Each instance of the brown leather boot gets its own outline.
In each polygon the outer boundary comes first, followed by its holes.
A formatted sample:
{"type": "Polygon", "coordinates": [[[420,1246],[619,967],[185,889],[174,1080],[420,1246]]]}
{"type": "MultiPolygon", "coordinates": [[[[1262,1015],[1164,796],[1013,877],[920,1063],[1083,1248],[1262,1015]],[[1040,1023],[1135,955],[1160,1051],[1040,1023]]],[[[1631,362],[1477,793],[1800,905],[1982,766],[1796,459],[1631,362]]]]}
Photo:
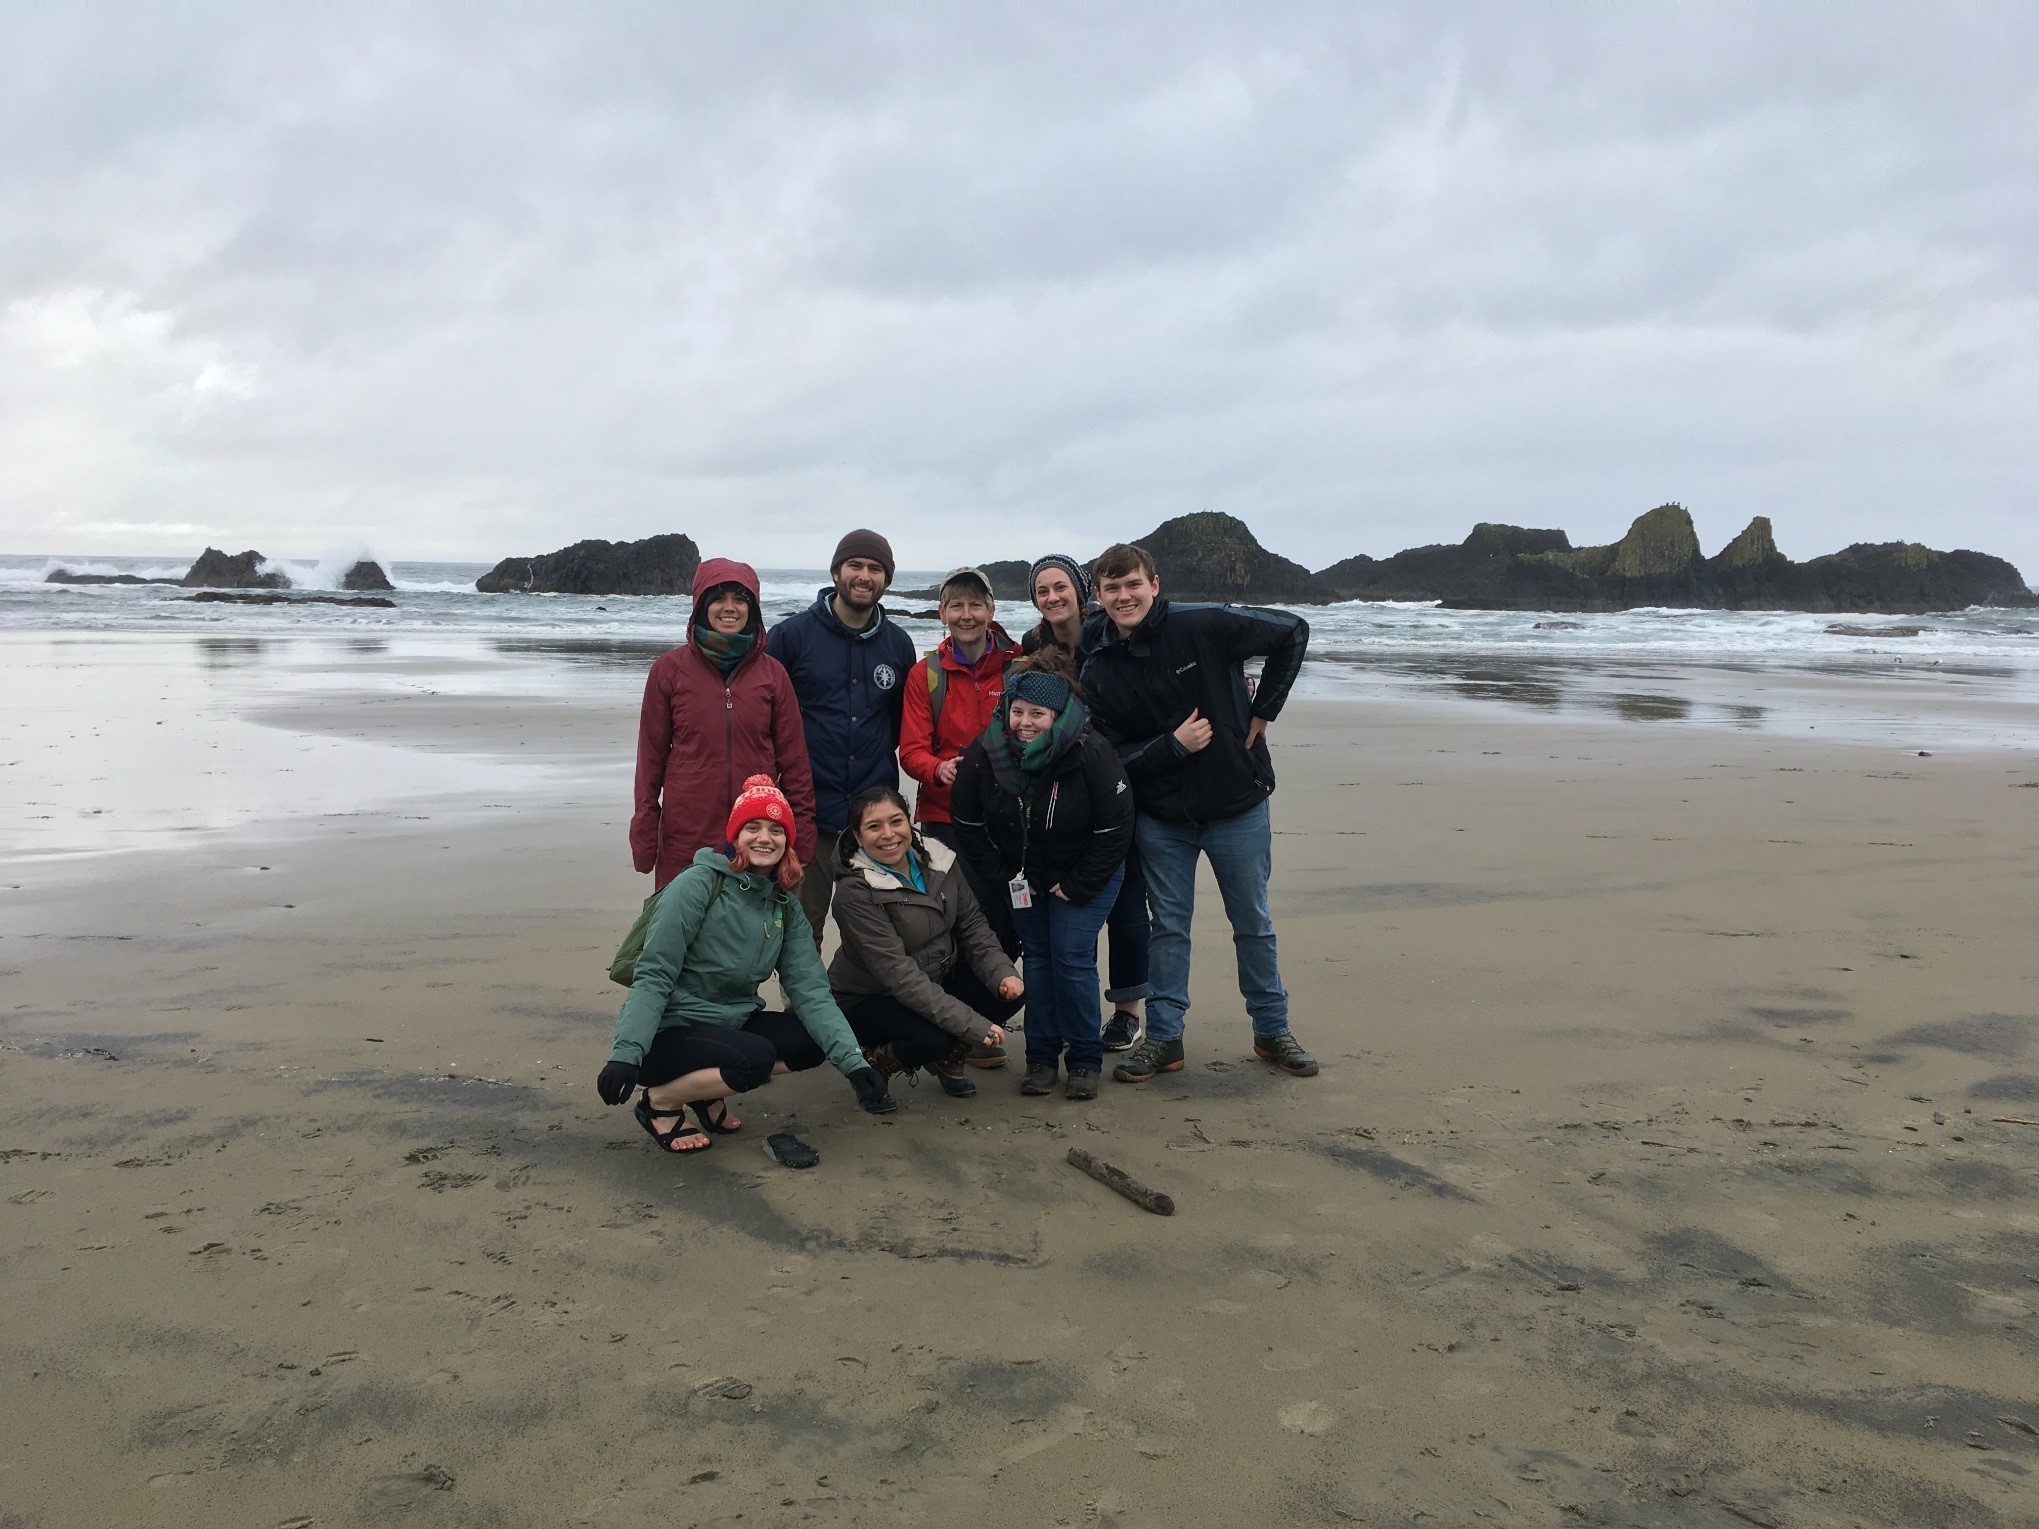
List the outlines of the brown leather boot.
{"type": "Polygon", "coordinates": [[[970,1098],[976,1095],[977,1087],[967,1076],[967,1060],[972,1049],[968,1043],[960,1042],[946,1056],[928,1064],[928,1069],[935,1077],[946,1095],[956,1098],[970,1098]]]}
{"type": "Polygon", "coordinates": [[[887,1043],[864,1050],[864,1058],[888,1085],[890,1080],[906,1071],[895,1055],[891,1044],[887,1043]]]}

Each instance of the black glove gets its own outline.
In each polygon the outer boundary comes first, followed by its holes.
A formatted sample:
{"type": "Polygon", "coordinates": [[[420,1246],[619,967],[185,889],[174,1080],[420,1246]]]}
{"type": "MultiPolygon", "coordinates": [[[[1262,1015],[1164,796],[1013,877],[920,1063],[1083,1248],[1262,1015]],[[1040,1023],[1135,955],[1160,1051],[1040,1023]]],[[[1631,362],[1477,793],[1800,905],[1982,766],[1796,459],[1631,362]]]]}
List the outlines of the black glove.
{"type": "Polygon", "coordinates": [[[887,1090],[883,1078],[875,1069],[865,1067],[848,1074],[848,1079],[857,1094],[859,1104],[866,1112],[878,1115],[894,1113],[899,1107],[887,1090]]]}
{"type": "Polygon", "coordinates": [[[597,1090],[604,1103],[614,1106],[625,1102],[637,1087],[640,1069],[638,1065],[612,1060],[605,1065],[597,1078],[597,1090]]]}

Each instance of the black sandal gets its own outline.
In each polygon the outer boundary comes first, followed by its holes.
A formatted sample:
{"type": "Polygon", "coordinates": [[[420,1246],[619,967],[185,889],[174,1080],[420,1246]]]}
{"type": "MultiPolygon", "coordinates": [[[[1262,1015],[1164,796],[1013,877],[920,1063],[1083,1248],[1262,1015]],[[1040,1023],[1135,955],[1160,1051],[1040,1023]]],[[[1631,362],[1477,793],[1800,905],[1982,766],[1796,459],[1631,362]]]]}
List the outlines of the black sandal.
{"type": "Polygon", "coordinates": [[[730,1123],[726,1101],[718,1099],[693,1103],[690,1107],[698,1120],[703,1130],[714,1135],[732,1134],[741,1129],[741,1123],[730,1123]],[[718,1113],[711,1117],[709,1111],[712,1106],[718,1113]]]}
{"type": "Polygon", "coordinates": [[[678,1118],[674,1126],[663,1132],[654,1123],[656,1116],[646,1093],[640,1096],[634,1112],[636,1120],[658,1144],[662,1151],[675,1155],[684,1155],[708,1149],[714,1144],[708,1135],[687,1121],[684,1110],[676,1112],[678,1118]],[[698,1138],[698,1145],[674,1145],[685,1138],[698,1138]]]}

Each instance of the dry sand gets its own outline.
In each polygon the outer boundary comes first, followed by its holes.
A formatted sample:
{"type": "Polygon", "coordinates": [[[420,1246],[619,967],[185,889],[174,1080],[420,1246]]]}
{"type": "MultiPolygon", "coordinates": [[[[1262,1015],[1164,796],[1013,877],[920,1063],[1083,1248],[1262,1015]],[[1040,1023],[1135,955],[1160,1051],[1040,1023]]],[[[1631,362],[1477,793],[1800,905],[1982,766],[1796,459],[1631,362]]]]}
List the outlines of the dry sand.
{"type": "Polygon", "coordinates": [[[456,794],[194,836],[177,849],[12,868],[0,915],[0,1267],[8,1292],[0,1393],[0,1525],[304,1525],[1287,1524],[1986,1525],[2039,1523],[2039,1125],[2039,1092],[2035,762],[1997,751],[1920,758],[1761,733],[1620,721],[1560,725],[1467,706],[1297,704],[1277,729],[1277,911],[1298,1031],[1325,1062],[1316,1081],[1281,1078],[1252,1059],[1214,895],[1202,912],[1187,1071],[1083,1105],[1020,1099],[1007,1072],[965,1104],[920,1087],[890,1121],[860,1116],[840,1079],[810,1073],[748,1098],[744,1133],[676,1162],[592,1093],[618,1000],[603,965],[644,890],[622,847],[632,707],[614,686],[572,705],[508,706],[472,678],[465,696],[327,689],[260,714],[313,758],[326,740],[552,770],[547,795],[456,794]],[[1174,1218],[1148,1216],[1063,1164],[1074,1144],[1174,1194],[1174,1218]],[[790,1123],[824,1153],[816,1172],[777,1168],[757,1142],[790,1123]]]}

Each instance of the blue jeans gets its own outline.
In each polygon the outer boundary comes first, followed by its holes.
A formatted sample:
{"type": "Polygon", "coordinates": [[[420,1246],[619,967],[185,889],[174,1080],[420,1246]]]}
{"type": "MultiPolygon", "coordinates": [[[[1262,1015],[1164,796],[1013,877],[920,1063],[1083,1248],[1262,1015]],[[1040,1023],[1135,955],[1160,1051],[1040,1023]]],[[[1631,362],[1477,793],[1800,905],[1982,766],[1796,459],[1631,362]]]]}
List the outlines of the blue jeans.
{"type": "Polygon", "coordinates": [[[1152,916],[1151,962],[1153,993],[1147,1004],[1146,1022],[1148,1037],[1164,1040],[1180,1038],[1189,1004],[1192,923],[1198,854],[1209,858],[1232,929],[1239,987],[1256,1036],[1271,1037],[1289,1030],[1289,1000],[1279,974],[1275,934],[1267,895],[1272,855],[1270,812],[1265,802],[1243,814],[1207,824],[1165,822],[1140,812],[1136,824],[1136,839],[1145,869],[1152,916]]]}
{"type": "Polygon", "coordinates": [[[1076,906],[1051,896],[1037,894],[1032,908],[1012,910],[1024,957],[1026,1021],[1024,1029],[1027,1065],[1053,1067],[1064,1061],[1071,1070],[1102,1071],[1102,1012],[1098,989],[1097,940],[1118,896],[1125,872],[1122,865],[1093,900],[1076,906]]]}
{"type": "Polygon", "coordinates": [[[1147,887],[1137,848],[1132,846],[1124,864],[1124,880],[1107,922],[1108,946],[1106,1001],[1116,1004],[1143,1000],[1153,992],[1150,976],[1150,950],[1151,934],[1147,887]]]}

